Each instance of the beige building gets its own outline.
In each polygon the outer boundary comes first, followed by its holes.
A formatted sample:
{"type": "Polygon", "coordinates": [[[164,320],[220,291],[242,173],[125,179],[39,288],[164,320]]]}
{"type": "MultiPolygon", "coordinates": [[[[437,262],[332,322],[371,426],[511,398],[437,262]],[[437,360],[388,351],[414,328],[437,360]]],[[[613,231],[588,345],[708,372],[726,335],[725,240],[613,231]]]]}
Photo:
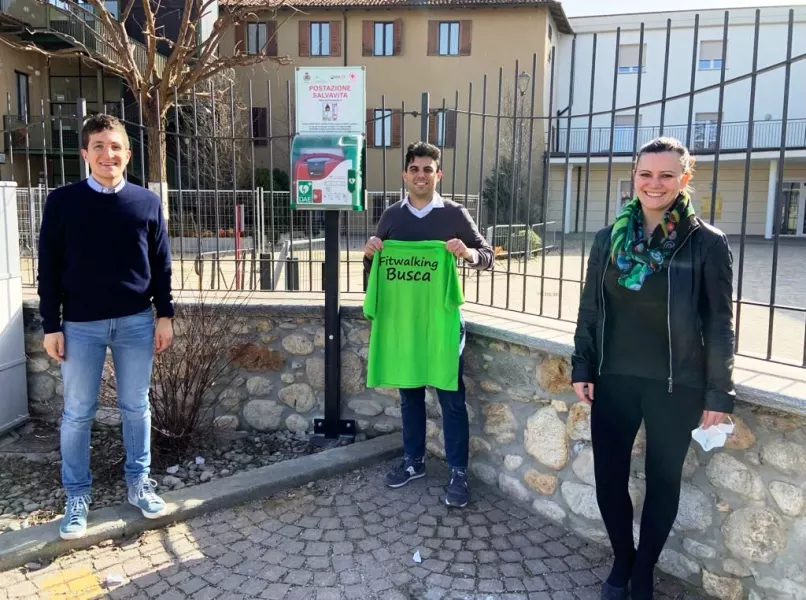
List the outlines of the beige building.
{"type": "MultiPolygon", "coordinates": [[[[289,113],[293,122],[293,83],[295,67],[338,65],[366,67],[367,140],[367,189],[395,191],[401,188],[400,172],[406,144],[421,139],[422,94],[428,92],[431,112],[428,140],[443,146],[443,194],[479,193],[482,170],[487,177],[495,159],[497,119],[482,117],[484,80],[486,75],[486,114],[498,114],[499,74],[502,70],[502,114],[512,116],[516,94],[526,117],[531,109],[533,56],[535,60],[535,116],[547,113],[550,51],[559,34],[572,32],[559,2],[501,2],[481,0],[418,1],[416,8],[401,0],[371,2],[358,0],[302,0],[293,4],[301,13],[260,13],[260,0],[229,0],[255,5],[255,21],[232,31],[228,42],[252,53],[263,51],[272,56],[286,57],[290,64],[267,63],[238,71],[242,90],[252,86],[256,134],[268,135],[268,94],[271,87],[271,135],[287,136],[289,113]],[[519,72],[527,72],[528,80],[521,76],[523,96],[517,88],[516,60],[519,72]]],[[[535,121],[533,139],[533,179],[539,177],[545,135],[539,121],[535,121]]],[[[509,156],[512,150],[512,120],[502,119],[498,156],[509,156]]],[[[282,138],[274,143],[274,166],[288,170],[288,141],[282,138]]],[[[268,167],[268,149],[258,147],[257,161],[268,167]]],[[[528,123],[522,132],[524,154],[529,137],[528,123]]]]}
{"type": "MultiPolygon", "coordinates": [[[[86,49],[111,61],[111,46],[98,43],[93,39],[94,35],[106,35],[103,23],[92,17],[89,7],[84,11],[61,3],[32,0],[3,0],[0,4],[0,36],[12,43],[29,42],[44,52],[18,50],[0,42],[0,111],[3,115],[3,135],[0,144],[0,179],[14,179],[22,188],[47,183],[51,186],[78,180],[80,176],[78,146],[79,121],[76,117],[78,99],[85,99],[87,113],[104,111],[119,114],[124,91],[121,79],[106,73],[89,60],[72,57],[47,57],[43,53],[75,48],[77,40],[85,39],[86,49]]],[[[145,50],[142,44],[134,42],[136,60],[141,61],[145,50]]],[[[104,6],[113,14],[117,13],[118,0],[110,0],[104,6]]]]}

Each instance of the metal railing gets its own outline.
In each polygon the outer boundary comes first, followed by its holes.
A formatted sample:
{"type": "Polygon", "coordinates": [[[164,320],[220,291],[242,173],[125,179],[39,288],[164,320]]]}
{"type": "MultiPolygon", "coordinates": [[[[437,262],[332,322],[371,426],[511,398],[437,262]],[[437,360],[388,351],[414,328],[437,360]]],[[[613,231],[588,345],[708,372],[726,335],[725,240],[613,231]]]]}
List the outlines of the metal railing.
{"type": "MultiPolygon", "coordinates": [[[[123,58],[111,42],[113,34],[94,12],[93,7],[81,8],[68,3],[55,0],[40,2],[36,0],[0,0],[0,12],[4,13],[25,25],[36,33],[52,34],[71,44],[78,43],[89,52],[102,56],[106,59],[118,63],[123,62],[123,58]]],[[[146,69],[148,64],[148,52],[145,45],[138,41],[130,39],[134,60],[142,74],[146,69]]],[[[157,54],[155,58],[155,69],[159,77],[166,64],[165,56],[157,54]]]]}
{"type": "MultiPolygon", "coordinates": [[[[718,86],[692,87],[687,94],[644,98],[641,91],[642,72],[635,74],[635,103],[624,107],[614,102],[604,113],[612,124],[614,115],[661,106],[659,126],[630,130],[624,145],[610,144],[616,127],[593,129],[595,97],[612,92],[594,86],[595,72],[579,72],[577,39],[564,59],[571,107],[556,116],[558,47],[553,48],[550,62],[533,55],[530,65],[514,64],[514,70],[479,75],[448,98],[435,98],[425,91],[417,104],[395,98],[368,96],[367,105],[381,115],[366,122],[375,140],[365,159],[370,192],[364,211],[341,216],[340,245],[342,291],[362,295],[364,288],[363,248],[384,209],[401,198],[400,174],[409,141],[438,138],[442,155],[440,193],[465,205],[480,231],[495,248],[495,271],[460,270],[465,299],[470,303],[572,322],[576,320],[593,234],[613,221],[631,169],[616,157],[637,152],[642,142],[660,134],[676,136],[695,150],[706,145],[713,159],[694,173],[694,207],[701,218],[728,233],[733,254],[736,349],[739,354],[806,367],[806,303],[803,298],[802,269],[806,255],[806,180],[797,179],[803,122],[790,105],[794,65],[805,65],[806,54],[793,55],[793,11],[789,15],[785,60],[758,69],[760,13],[756,12],[753,66],[732,81],[749,83],[750,93],[726,82],[724,68],[718,86]],[[706,127],[665,125],[665,105],[672,101],[690,102],[689,123],[693,121],[693,98],[703,91],[719,91],[717,115],[739,94],[748,107],[747,121],[706,127]],[[759,74],[781,72],[780,87],[764,95],[780,99],[780,107],[757,107],[756,94],[759,74]],[[590,79],[590,97],[581,99],[588,111],[575,110],[574,87],[579,78],[590,79]],[[581,120],[590,124],[579,140],[568,126],[581,120]],[[754,121],[754,114],[780,113],[779,121],[754,121]],[[549,68],[547,106],[543,106],[543,68],[549,68]],[[438,122],[452,122],[451,131],[436,132],[438,122]],[[728,151],[736,168],[721,166],[728,151]],[[598,154],[596,165],[586,157],[598,154]]],[[[287,290],[320,295],[324,247],[321,212],[290,211],[291,138],[295,130],[291,112],[292,82],[286,81],[284,89],[272,95],[271,84],[249,85],[242,100],[234,101],[234,88],[204,98],[230,98],[210,111],[196,95],[183,104],[194,109],[179,119],[178,107],[170,107],[163,158],[176,163],[170,203],[170,232],[174,246],[174,283],[177,288],[220,289],[235,286],[258,291],[287,290]],[[258,132],[252,119],[254,107],[264,107],[268,115],[258,132]],[[226,126],[203,120],[204,112],[231,117],[226,126]],[[236,208],[244,219],[237,227],[236,208]]],[[[37,198],[33,192],[40,174],[52,185],[62,185],[36,157],[11,152],[13,160],[27,161],[27,179],[19,182],[27,190],[30,250],[26,265],[29,286],[35,284],[37,198]]],[[[127,110],[124,120],[136,147],[128,172],[152,173],[146,157],[149,143],[140,115],[127,110]]],[[[614,82],[618,80],[618,57],[596,50],[596,37],[588,61],[612,64],[614,82]]],[[[43,124],[28,123],[29,133],[43,124]]]]}
{"type": "Polygon", "coordinates": [[[783,122],[779,120],[760,121],[752,124],[752,137],[750,130],[751,126],[750,122],[721,123],[696,123],[690,127],[686,125],[652,126],[639,126],[636,131],[634,127],[616,126],[611,134],[611,127],[593,127],[589,132],[587,128],[571,128],[569,136],[566,127],[560,127],[555,144],[554,152],[558,154],[585,155],[589,151],[595,155],[607,154],[611,153],[611,138],[613,154],[632,154],[634,140],[637,136],[638,147],[661,135],[673,137],[683,141],[690,139],[689,148],[692,152],[705,153],[713,153],[718,147],[720,151],[746,151],[750,139],[754,150],[780,150],[782,138],[787,149],[806,149],[806,119],[792,119],[787,122],[786,135],[782,135],[783,122]]]}

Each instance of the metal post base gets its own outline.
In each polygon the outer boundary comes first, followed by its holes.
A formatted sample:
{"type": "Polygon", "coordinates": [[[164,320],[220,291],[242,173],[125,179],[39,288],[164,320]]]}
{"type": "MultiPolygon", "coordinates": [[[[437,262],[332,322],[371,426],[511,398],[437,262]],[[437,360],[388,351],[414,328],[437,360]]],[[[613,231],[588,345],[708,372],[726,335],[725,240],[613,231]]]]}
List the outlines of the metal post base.
{"type": "Polygon", "coordinates": [[[314,432],[309,436],[309,444],[319,447],[328,448],[354,443],[356,434],[356,425],[355,420],[339,419],[337,423],[337,431],[328,431],[326,427],[326,420],[322,418],[314,419],[314,432]]]}

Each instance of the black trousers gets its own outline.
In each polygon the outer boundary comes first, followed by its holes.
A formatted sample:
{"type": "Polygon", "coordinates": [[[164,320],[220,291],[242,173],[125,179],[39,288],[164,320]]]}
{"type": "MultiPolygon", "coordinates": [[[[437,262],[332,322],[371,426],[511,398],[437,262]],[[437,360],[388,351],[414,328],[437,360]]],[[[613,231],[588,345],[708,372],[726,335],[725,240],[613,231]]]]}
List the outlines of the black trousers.
{"type": "Polygon", "coordinates": [[[691,432],[698,426],[704,407],[704,391],[676,385],[670,394],[667,382],[620,375],[604,375],[596,381],[591,417],[591,424],[597,499],[615,556],[630,557],[635,550],[633,536],[633,507],[628,491],[633,443],[642,421],[646,428],[646,492],[641,521],[639,546],[635,558],[636,566],[652,567],[657,561],[677,516],[683,465],[691,440],[691,432]]]}

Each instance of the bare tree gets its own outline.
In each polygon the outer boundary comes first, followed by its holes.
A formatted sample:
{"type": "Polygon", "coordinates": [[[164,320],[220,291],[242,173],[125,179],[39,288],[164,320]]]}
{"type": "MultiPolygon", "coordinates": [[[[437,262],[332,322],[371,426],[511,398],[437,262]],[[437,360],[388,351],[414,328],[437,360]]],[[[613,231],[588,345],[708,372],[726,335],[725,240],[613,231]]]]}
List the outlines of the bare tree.
{"type": "MultiPolygon", "coordinates": [[[[81,56],[107,72],[121,77],[138,100],[148,137],[148,177],[150,186],[158,189],[167,206],[166,163],[166,117],[177,102],[186,101],[193,90],[211,78],[241,66],[250,66],[269,61],[281,64],[290,64],[290,57],[266,55],[274,36],[268,36],[264,47],[254,54],[248,54],[246,47],[236,47],[231,55],[221,52],[221,42],[226,33],[237,26],[245,25],[254,15],[255,6],[218,5],[216,0],[185,0],[181,18],[181,25],[175,40],[166,39],[156,19],[160,8],[159,0],[126,0],[118,18],[107,10],[103,0],[85,0],[92,12],[74,0],[60,0],[60,7],[83,19],[85,25],[69,33],[59,32],[63,36],[69,38],[74,47],[53,51],[37,46],[30,42],[0,38],[7,45],[48,56],[81,56]],[[125,26],[132,17],[134,3],[140,1],[144,17],[142,25],[144,44],[131,39],[125,26]],[[206,37],[200,35],[201,24],[208,19],[217,5],[219,12],[206,37]],[[160,45],[170,49],[167,57],[157,53],[160,45]]],[[[265,4],[257,9],[262,12],[292,9],[275,31],[295,13],[288,0],[265,0],[265,4]]]]}
{"type": "Polygon", "coordinates": [[[241,88],[236,86],[234,70],[230,69],[217,74],[196,86],[195,102],[192,94],[176,104],[179,118],[180,140],[180,150],[186,173],[190,178],[186,183],[192,187],[198,182],[202,189],[209,189],[213,181],[223,189],[231,189],[233,184],[243,180],[245,174],[251,166],[250,141],[250,119],[248,103],[241,88]],[[192,132],[191,136],[183,136],[182,130],[192,132]]]}

